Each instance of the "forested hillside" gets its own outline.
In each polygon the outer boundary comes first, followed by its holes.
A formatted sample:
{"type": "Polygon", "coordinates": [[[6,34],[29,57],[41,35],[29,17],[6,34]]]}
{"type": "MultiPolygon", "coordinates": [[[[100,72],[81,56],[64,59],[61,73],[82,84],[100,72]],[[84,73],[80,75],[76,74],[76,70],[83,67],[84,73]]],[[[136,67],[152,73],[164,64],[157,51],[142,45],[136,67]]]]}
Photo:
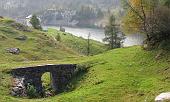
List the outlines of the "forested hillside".
{"type": "Polygon", "coordinates": [[[107,9],[111,7],[115,7],[119,6],[120,0],[61,0],[63,1],[59,0],[1,0],[0,3],[0,14],[3,16],[7,16],[14,17],[18,16],[27,15],[33,12],[37,12],[41,11],[46,8],[50,8],[53,5],[64,8],[68,7],[69,8],[76,9],[82,6],[83,5],[92,5],[103,9],[107,9]]]}

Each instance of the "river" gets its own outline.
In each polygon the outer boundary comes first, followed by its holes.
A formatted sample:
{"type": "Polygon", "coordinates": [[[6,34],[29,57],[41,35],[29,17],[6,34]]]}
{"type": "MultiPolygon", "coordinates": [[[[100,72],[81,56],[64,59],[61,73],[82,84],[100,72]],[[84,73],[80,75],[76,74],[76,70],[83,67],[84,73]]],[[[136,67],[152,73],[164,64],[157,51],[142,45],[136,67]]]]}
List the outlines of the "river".
{"type": "MultiPolygon", "coordinates": [[[[86,39],[87,39],[87,38],[90,32],[91,37],[90,35],[90,39],[92,39],[98,41],[103,42],[104,37],[105,39],[104,29],[87,28],[80,28],[76,27],[78,28],[73,27],[75,28],[69,27],[64,27],[66,31],[67,32],[72,34],[78,37],[82,37],[86,39]]],[[[130,34],[128,35],[127,35],[123,45],[124,45],[124,47],[132,46],[137,45],[142,45],[144,38],[144,36],[140,34],[130,34]]],[[[59,27],[50,26],[50,27],[47,28],[53,28],[59,30],[59,27]]]]}

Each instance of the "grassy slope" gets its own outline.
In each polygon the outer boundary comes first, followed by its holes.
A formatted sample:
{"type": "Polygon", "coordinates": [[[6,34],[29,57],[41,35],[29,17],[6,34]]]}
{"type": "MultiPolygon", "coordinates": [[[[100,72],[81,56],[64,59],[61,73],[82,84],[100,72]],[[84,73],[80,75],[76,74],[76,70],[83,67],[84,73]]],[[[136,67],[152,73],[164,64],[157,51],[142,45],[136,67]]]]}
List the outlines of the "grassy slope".
{"type": "MultiPolygon", "coordinates": [[[[4,73],[3,72],[9,69],[19,67],[26,66],[30,66],[44,64],[65,63],[68,61],[80,59],[81,56],[80,56],[78,52],[73,51],[72,48],[65,43],[58,42],[50,35],[44,32],[42,32],[32,29],[25,27],[22,25],[18,24],[12,20],[8,19],[4,18],[6,19],[0,19],[0,99],[1,97],[0,102],[2,101],[6,101],[7,97],[6,95],[9,94],[10,85],[11,81],[9,75],[4,73]],[[8,48],[20,48],[22,52],[18,55],[14,55],[6,52],[7,47],[8,48]],[[29,38],[25,41],[17,40],[14,38],[25,35],[29,38]],[[25,29],[30,30],[28,31],[24,31],[25,29]]],[[[73,36],[70,38],[75,39],[80,41],[78,42],[83,42],[84,44],[85,39],[79,39],[73,36]]],[[[103,45],[96,42],[95,43],[96,48],[99,45],[103,45]]],[[[59,33],[64,34],[58,31],[56,31],[59,33]]],[[[77,46],[80,44],[76,44],[77,46]]]]}
{"type": "MultiPolygon", "coordinates": [[[[58,34],[59,34],[61,38],[61,42],[59,43],[61,43],[73,49],[75,49],[73,50],[82,54],[87,54],[87,40],[84,39],[80,37],[76,37],[71,34],[67,33],[62,33],[54,29],[51,29],[51,27],[48,31],[50,35],[52,35],[55,39],[58,34]]],[[[107,47],[103,44],[99,42],[92,40],[90,40],[90,53],[91,55],[95,55],[103,52],[107,50],[107,47]]]]}
{"type": "MultiPolygon", "coordinates": [[[[170,91],[170,77],[169,79],[170,71],[170,53],[166,51],[166,55],[163,54],[159,60],[156,60],[155,57],[157,55],[157,51],[143,51],[140,47],[134,46],[136,47],[125,48],[113,50],[100,55],[98,55],[91,57],[82,58],[79,61],[75,60],[69,61],[65,61],[65,63],[88,63],[93,65],[85,75],[81,78],[77,78],[76,89],[71,92],[61,94],[57,96],[51,98],[43,99],[20,99],[14,98],[5,94],[7,94],[7,86],[1,86],[1,90],[0,97],[2,102],[10,101],[33,102],[38,102],[42,101],[47,102],[144,102],[144,101],[148,102],[152,102],[156,95],[162,92],[170,91]]],[[[50,63],[49,61],[45,63],[50,63]]],[[[59,61],[55,63],[60,63],[59,61]]],[[[2,75],[7,75],[6,73],[2,75]]],[[[6,77],[6,79],[8,78],[10,77],[6,77]]]]}
{"type": "MultiPolygon", "coordinates": [[[[4,95],[9,94],[10,84],[11,83],[10,76],[7,74],[2,73],[2,71],[6,70],[8,68],[15,68],[17,67],[27,65],[25,66],[37,64],[42,64],[48,62],[48,60],[54,60],[55,58],[55,61],[51,61],[51,63],[55,63],[59,60],[62,60],[67,59],[67,60],[80,57],[78,53],[75,52],[71,49],[57,42],[46,33],[45,33],[35,30],[25,27],[17,23],[10,19],[5,19],[0,19],[0,97],[2,97],[6,99],[4,95]],[[8,48],[19,48],[21,49],[21,53],[18,55],[13,55],[9,53],[6,52],[7,47],[8,48]],[[29,38],[25,41],[23,41],[17,40],[14,38],[25,35],[29,38]],[[23,31],[24,29],[28,29],[30,31],[23,31]],[[18,29],[19,26],[19,31],[18,29]]],[[[1,99],[0,98],[0,102],[5,100],[1,99]]]]}
{"type": "Polygon", "coordinates": [[[14,21],[7,19],[0,19],[0,63],[7,62],[13,62],[28,61],[47,60],[60,60],[66,58],[73,57],[77,57],[78,55],[78,54],[69,48],[64,45],[62,45],[54,40],[52,37],[48,36],[48,34],[36,30],[30,29],[31,32],[26,31],[22,31],[22,29],[18,30],[14,27],[11,25],[16,24],[14,21]],[[21,50],[21,54],[19,55],[12,55],[8,53],[6,53],[6,49],[9,48],[20,48],[21,50]],[[25,41],[21,41],[14,38],[18,37],[23,35],[25,35],[29,38],[25,41]]]}
{"type": "MultiPolygon", "coordinates": [[[[106,102],[142,102],[146,100],[146,102],[152,102],[156,95],[162,92],[170,91],[170,80],[169,76],[170,68],[170,53],[168,52],[159,59],[161,60],[155,60],[155,57],[158,51],[144,51],[139,47],[134,47],[118,49],[111,51],[98,55],[91,57],[79,57],[78,54],[73,51],[64,45],[71,46],[77,37],[73,41],[68,39],[72,39],[71,35],[61,35],[62,41],[64,44],[56,42],[56,41],[45,33],[39,32],[40,31],[26,32],[17,30],[9,25],[13,22],[10,20],[0,20],[0,69],[0,102],[42,102],[40,101],[49,102],[99,102],[97,101],[106,102]],[[55,64],[68,63],[84,63],[88,63],[94,65],[89,70],[83,77],[77,77],[77,81],[75,83],[76,88],[71,92],[61,94],[51,98],[43,99],[29,99],[15,98],[10,96],[9,93],[11,79],[10,75],[4,72],[9,69],[24,66],[30,66],[42,64],[47,64],[51,63],[55,64]],[[5,53],[5,49],[11,47],[17,47],[21,48],[22,53],[19,55],[12,55],[8,53],[5,53]],[[23,34],[28,36],[28,40],[23,42],[13,39],[23,34]]],[[[54,35],[55,31],[51,31],[50,35],[54,35]]],[[[71,48],[76,48],[77,44],[71,48]]]]}

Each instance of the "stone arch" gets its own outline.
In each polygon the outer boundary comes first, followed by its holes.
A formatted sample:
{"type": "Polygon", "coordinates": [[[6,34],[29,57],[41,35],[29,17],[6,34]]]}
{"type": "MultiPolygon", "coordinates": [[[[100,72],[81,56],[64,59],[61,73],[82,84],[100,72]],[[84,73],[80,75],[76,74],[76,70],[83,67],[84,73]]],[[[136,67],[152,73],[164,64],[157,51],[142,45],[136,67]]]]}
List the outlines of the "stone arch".
{"type": "MultiPolygon", "coordinates": [[[[70,81],[72,77],[74,74],[76,67],[77,66],[73,64],[70,64],[66,65],[51,65],[37,66],[33,67],[21,68],[13,69],[12,72],[12,76],[14,77],[18,77],[23,79],[22,87],[23,86],[25,88],[27,87],[28,83],[32,84],[35,88],[37,92],[37,93],[42,94],[43,90],[42,81],[41,79],[44,73],[48,72],[50,73],[50,77],[52,88],[56,94],[63,92],[67,85],[70,81]]],[[[18,95],[17,89],[19,89],[17,85],[13,85],[13,89],[15,88],[16,89],[11,91],[13,92],[10,93],[15,93],[14,96],[25,96],[20,93],[18,95]]],[[[27,89],[23,89],[25,90],[27,89]]]]}

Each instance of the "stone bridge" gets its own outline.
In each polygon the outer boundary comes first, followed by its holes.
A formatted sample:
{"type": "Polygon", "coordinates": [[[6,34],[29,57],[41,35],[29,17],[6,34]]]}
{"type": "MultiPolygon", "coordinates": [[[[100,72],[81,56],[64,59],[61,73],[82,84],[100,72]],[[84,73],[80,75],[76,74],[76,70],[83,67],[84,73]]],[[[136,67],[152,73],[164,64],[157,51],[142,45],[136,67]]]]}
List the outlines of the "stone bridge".
{"type": "Polygon", "coordinates": [[[13,69],[12,72],[13,79],[12,88],[11,94],[14,96],[24,96],[26,95],[25,91],[28,85],[29,84],[33,85],[38,93],[42,93],[43,91],[42,81],[41,78],[44,73],[49,72],[50,72],[51,82],[51,86],[55,93],[56,94],[63,92],[69,83],[75,72],[76,66],[77,65],[71,64],[65,64],[63,65],[49,65],[39,66],[31,67],[21,68],[13,69]]]}

